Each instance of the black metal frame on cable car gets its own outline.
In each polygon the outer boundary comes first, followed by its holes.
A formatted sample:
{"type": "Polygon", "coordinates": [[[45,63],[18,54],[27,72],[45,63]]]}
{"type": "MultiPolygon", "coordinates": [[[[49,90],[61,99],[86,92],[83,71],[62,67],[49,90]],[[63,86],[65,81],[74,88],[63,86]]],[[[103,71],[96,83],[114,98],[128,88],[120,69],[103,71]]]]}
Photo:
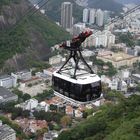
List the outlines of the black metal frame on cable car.
{"type": "MultiPolygon", "coordinates": [[[[84,42],[86,38],[90,36],[92,33],[90,30],[89,32],[88,31],[80,33],[77,37],[73,38],[71,42],[67,42],[69,41],[63,43],[60,47],[61,47],[71,52],[70,53],[70,54],[66,61],[58,71],[58,73],[61,73],[63,71],[68,70],[68,69],[69,68],[65,68],[66,65],[70,60],[72,57],[75,63],[75,68],[74,73],[72,77],[72,78],[76,79],[76,75],[77,77],[76,73],[77,69],[82,69],[78,67],[79,60],[81,60],[83,63],[84,64],[86,65],[89,71],[89,73],[94,74],[93,70],[92,70],[83,57],[81,52],[82,50],[82,48],[80,47],[82,43],[83,42],[84,42]]],[[[69,70],[70,68],[71,69],[70,67],[69,70]]]]}

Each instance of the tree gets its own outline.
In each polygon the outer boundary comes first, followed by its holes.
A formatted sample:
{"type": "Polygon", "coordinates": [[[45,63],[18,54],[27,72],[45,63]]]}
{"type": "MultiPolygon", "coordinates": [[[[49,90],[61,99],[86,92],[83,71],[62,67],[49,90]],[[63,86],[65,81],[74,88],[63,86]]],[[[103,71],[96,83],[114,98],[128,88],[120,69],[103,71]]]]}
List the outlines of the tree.
{"type": "Polygon", "coordinates": [[[22,115],[20,116],[27,118],[30,116],[30,111],[28,110],[24,110],[23,112],[22,110],[22,115]]]}
{"type": "Polygon", "coordinates": [[[85,110],[83,113],[83,118],[87,118],[88,114],[85,110]]]}
{"type": "Polygon", "coordinates": [[[25,101],[31,99],[31,96],[29,94],[25,93],[24,95],[23,93],[22,99],[25,101]]]}
{"type": "Polygon", "coordinates": [[[42,137],[44,133],[46,133],[48,130],[48,128],[44,127],[46,128],[43,128],[39,130],[37,130],[36,135],[37,135],[36,138],[42,137]]]}
{"type": "Polygon", "coordinates": [[[50,110],[55,111],[57,111],[57,105],[55,105],[51,104],[50,106],[50,110]]]}
{"type": "Polygon", "coordinates": [[[22,108],[14,108],[12,114],[12,118],[11,116],[12,120],[13,120],[20,116],[21,116],[22,112],[22,108]]]}
{"type": "Polygon", "coordinates": [[[134,123],[134,133],[136,133],[136,135],[140,136],[140,123],[136,123],[135,125],[134,123]]]}
{"type": "Polygon", "coordinates": [[[61,124],[64,128],[65,127],[71,124],[72,121],[70,116],[63,116],[61,119],[61,124]]]}
{"type": "Polygon", "coordinates": [[[14,88],[12,92],[16,94],[18,97],[18,98],[22,98],[23,94],[24,93],[16,88],[14,88]]]}

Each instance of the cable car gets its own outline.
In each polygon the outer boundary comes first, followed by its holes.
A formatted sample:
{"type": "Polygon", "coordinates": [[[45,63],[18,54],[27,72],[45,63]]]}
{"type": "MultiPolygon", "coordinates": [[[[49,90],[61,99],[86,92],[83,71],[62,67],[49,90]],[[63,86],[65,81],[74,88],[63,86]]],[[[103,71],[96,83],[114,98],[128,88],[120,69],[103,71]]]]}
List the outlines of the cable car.
{"type": "Polygon", "coordinates": [[[63,98],[70,101],[75,102],[83,103],[90,102],[99,98],[100,98],[102,89],[101,88],[101,80],[99,76],[95,74],[94,73],[88,64],[87,64],[82,55],[80,45],[81,47],[81,44],[85,39],[87,37],[92,33],[90,32],[84,32],[86,33],[82,33],[75,39],[73,39],[71,43],[63,43],[61,47],[62,47],[70,51],[70,54],[66,61],[61,68],[53,73],[52,78],[52,85],[54,92],[54,94],[63,98]],[[82,61],[82,63],[86,65],[87,69],[84,69],[80,68],[80,65],[78,65],[80,60],[82,61]],[[72,58],[75,63],[75,66],[73,67],[69,65],[67,65],[68,63],[72,58]]]}
{"type": "Polygon", "coordinates": [[[99,76],[95,74],[92,74],[86,73],[82,75],[80,73],[78,77],[77,75],[77,79],[72,79],[74,78],[69,77],[69,74],[60,74],[56,72],[54,72],[52,78],[52,84],[55,94],[59,96],[64,98],[64,96],[67,97],[68,100],[72,100],[70,99],[80,102],[87,102],[95,100],[99,98],[101,94],[101,81],[99,76]]]}

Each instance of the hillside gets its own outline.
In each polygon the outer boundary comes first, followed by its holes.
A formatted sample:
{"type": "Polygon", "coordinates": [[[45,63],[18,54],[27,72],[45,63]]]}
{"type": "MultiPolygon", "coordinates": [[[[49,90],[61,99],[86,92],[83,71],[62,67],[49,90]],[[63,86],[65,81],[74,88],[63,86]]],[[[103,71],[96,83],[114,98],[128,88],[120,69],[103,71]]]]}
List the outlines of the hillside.
{"type": "Polygon", "coordinates": [[[57,140],[140,140],[140,110],[139,112],[140,106],[140,96],[134,95],[127,99],[121,99],[120,103],[116,105],[109,103],[108,104],[103,106],[99,109],[100,111],[93,116],[90,117],[85,121],[81,123],[74,128],[73,128],[70,130],[65,131],[60,134],[57,140]]]}
{"type": "Polygon", "coordinates": [[[122,9],[122,5],[114,0],[88,0],[88,3],[89,7],[93,8],[97,8],[95,9],[99,8],[103,10],[107,10],[116,12],[120,12],[122,9]]]}
{"type": "MultiPolygon", "coordinates": [[[[73,3],[73,12],[74,22],[81,21],[82,19],[82,17],[83,7],[80,6],[75,3],[74,0],[50,0],[47,4],[47,6],[43,8],[46,10],[46,15],[51,19],[55,21],[56,21],[60,22],[61,16],[61,6],[62,2],[66,2],[65,1],[73,3]]],[[[40,1],[38,0],[29,0],[33,3],[37,3],[40,1]]],[[[43,1],[41,4],[42,6],[43,1]]],[[[45,0],[44,1],[45,3],[45,0]]]]}
{"type": "Polygon", "coordinates": [[[31,6],[31,4],[26,0],[4,0],[0,1],[0,54],[0,68],[4,67],[1,71],[4,69],[9,69],[9,68],[18,70],[24,68],[28,67],[30,62],[33,61],[40,60],[48,58],[48,57],[50,53],[50,47],[55,44],[67,39],[68,39],[69,35],[69,34],[59,27],[56,24],[46,17],[39,13],[24,19],[18,26],[14,26],[17,21],[26,13],[31,6]]]}

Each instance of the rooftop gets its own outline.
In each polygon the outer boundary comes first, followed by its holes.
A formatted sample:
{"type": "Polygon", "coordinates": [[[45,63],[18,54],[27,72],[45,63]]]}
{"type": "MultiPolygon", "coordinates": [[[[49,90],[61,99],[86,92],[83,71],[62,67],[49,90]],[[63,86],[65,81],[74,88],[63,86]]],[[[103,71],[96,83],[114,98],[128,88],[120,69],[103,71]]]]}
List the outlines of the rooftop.
{"type": "Polygon", "coordinates": [[[8,98],[15,96],[18,96],[16,95],[8,90],[8,89],[5,88],[0,86],[0,97],[5,99],[8,98]]]}
{"type": "Polygon", "coordinates": [[[11,77],[10,75],[0,75],[0,80],[3,79],[10,78],[8,77],[12,78],[11,77]]]}
{"type": "Polygon", "coordinates": [[[0,139],[4,139],[9,136],[13,134],[14,133],[16,132],[10,127],[6,124],[5,124],[1,126],[0,127],[0,139]]]}
{"type": "Polygon", "coordinates": [[[88,72],[84,70],[77,70],[76,73],[76,79],[70,77],[72,77],[74,73],[74,68],[73,68],[69,70],[64,70],[64,71],[60,73],[62,74],[60,74],[56,72],[53,73],[53,75],[62,79],[75,83],[85,84],[92,83],[100,81],[100,77],[99,76],[95,74],[91,74],[88,72]]]}
{"type": "Polygon", "coordinates": [[[73,115],[73,111],[74,109],[69,105],[70,106],[66,106],[66,114],[71,114],[72,113],[73,115]]]}
{"type": "Polygon", "coordinates": [[[44,120],[38,120],[32,119],[22,118],[18,118],[14,121],[20,125],[18,126],[20,126],[25,130],[37,132],[35,131],[39,130],[43,128],[47,128],[48,125],[46,121],[44,120]]]}
{"type": "Polygon", "coordinates": [[[106,55],[99,55],[99,57],[104,57],[102,58],[108,59],[115,62],[126,60],[127,60],[137,57],[135,56],[130,55],[120,52],[122,53],[114,53],[106,55]]]}
{"type": "Polygon", "coordinates": [[[41,80],[41,78],[39,77],[32,77],[31,79],[27,80],[22,80],[21,83],[26,83],[31,82],[37,80],[41,80]]]}

